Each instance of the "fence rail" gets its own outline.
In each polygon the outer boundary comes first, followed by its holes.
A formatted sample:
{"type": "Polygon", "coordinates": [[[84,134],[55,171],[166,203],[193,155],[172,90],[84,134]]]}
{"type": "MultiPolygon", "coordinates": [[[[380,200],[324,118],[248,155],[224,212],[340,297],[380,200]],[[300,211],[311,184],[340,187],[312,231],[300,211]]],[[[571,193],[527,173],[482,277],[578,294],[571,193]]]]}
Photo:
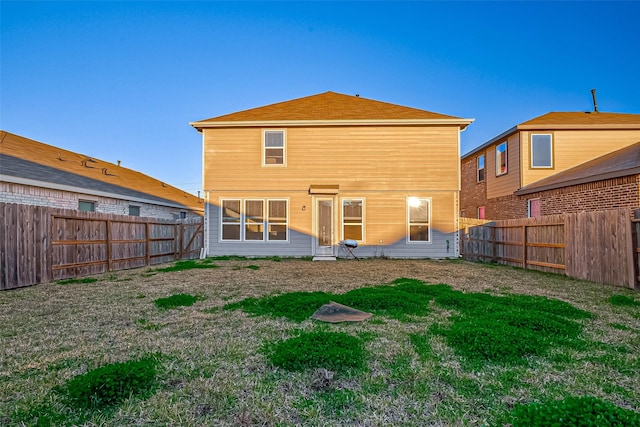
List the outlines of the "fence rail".
{"type": "Polygon", "coordinates": [[[487,261],[550,272],[563,273],[571,277],[619,286],[637,288],[640,281],[638,270],[638,261],[640,254],[638,239],[640,232],[640,209],[636,210],[636,219],[632,219],[632,212],[628,209],[606,210],[608,211],[586,212],[524,219],[496,221],[474,226],[470,226],[466,229],[461,247],[464,259],[487,261]]]}
{"type": "Polygon", "coordinates": [[[82,212],[34,206],[0,203],[0,251],[0,291],[49,281],[157,264],[185,258],[194,258],[199,256],[204,241],[203,220],[179,220],[175,221],[88,212],[82,212]]]}

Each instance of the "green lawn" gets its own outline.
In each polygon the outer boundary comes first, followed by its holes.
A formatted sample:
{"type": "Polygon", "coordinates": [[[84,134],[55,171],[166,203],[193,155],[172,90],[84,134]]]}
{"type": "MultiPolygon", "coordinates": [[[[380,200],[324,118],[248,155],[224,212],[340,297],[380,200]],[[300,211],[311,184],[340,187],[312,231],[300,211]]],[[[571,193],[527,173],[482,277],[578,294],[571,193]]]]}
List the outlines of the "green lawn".
{"type": "Polygon", "coordinates": [[[96,282],[54,283],[0,293],[0,425],[73,425],[296,426],[550,425],[562,418],[564,425],[640,425],[640,293],[552,275],[499,266],[455,261],[362,260],[327,263],[282,259],[245,260],[236,257],[186,263],[149,270],[132,270],[95,276],[96,282]],[[375,314],[362,323],[325,324],[308,319],[315,309],[331,300],[375,314]]]}

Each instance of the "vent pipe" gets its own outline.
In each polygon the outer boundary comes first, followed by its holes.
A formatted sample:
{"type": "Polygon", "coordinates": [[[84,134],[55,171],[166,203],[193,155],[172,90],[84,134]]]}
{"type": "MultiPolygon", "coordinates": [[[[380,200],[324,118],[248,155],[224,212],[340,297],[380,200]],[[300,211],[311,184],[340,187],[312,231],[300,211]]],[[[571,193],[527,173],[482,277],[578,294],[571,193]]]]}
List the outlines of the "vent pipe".
{"type": "Polygon", "coordinates": [[[596,89],[592,89],[591,91],[593,102],[594,108],[594,112],[598,113],[598,109],[596,99],[596,89]]]}

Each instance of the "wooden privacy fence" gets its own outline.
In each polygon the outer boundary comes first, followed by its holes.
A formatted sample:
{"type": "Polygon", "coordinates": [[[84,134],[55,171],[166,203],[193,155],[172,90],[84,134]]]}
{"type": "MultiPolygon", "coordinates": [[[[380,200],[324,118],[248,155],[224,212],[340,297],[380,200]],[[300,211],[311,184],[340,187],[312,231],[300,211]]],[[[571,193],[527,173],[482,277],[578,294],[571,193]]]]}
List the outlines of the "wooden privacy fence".
{"type": "Polygon", "coordinates": [[[197,258],[203,246],[203,220],[165,220],[89,212],[83,212],[34,206],[0,203],[0,211],[2,215],[0,233],[0,291],[49,281],[158,264],[185,258],[197,258]]]}
{"type": "MultiPolygon", "coordinates": [[[[494,221],[486,224],[468,227],[462,240],[462,254],[465,259],[489,261],[531,269],[565,274],[571,277],[619,286],[636,288],[638,283],[638,258],[640,254],[637,236],[640,219],[632,219],[632,213],[629,209],[574,213],[522,219],[494,221]]],[[[640,209],[636,215],[640,218],[640,209]]]]}

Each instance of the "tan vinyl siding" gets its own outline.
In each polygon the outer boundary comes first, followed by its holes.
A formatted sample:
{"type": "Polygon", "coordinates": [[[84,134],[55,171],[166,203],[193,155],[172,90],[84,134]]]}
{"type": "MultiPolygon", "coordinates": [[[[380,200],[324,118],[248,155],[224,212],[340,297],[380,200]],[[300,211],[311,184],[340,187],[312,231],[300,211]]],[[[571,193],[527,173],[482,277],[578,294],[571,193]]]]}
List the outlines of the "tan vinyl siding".
{"type": "Polygon", "coordinates": [[[520,138],[517,132],[491,146],[486,148],[485,155],[487,190],[487,199],[495,198],[511,194],[520,187],[520,138]],[[496,177],[496,146],[505,141],[507,141],[507,173],[496,177]]]}
{"type": "Polygon", "coordinates": [[[551,131],[538,130],[534,131],[522,132],[523,159],[522,178],[522,187],[546,177],[578,165],[640,141],[640,130],[559,130],[551,131]],[[532,169],[530,158],[530,137],[532,133],[538,134],[547,133],[553,134],[553,169],[532,169]]]}
{"type": "Polygon", "coordinates": [[[286,129],[286,167],[276,167],[262,166],[262,128],[204,129],[204,190],[247,190],[267,186],[271,190],[294,191],[307,191],[310,185],[340,184],[340,191],[361,190],[408,190],[417,189],[458,190],[458,134],[457,127],[344,127],[292,128],[286,129]]]}

